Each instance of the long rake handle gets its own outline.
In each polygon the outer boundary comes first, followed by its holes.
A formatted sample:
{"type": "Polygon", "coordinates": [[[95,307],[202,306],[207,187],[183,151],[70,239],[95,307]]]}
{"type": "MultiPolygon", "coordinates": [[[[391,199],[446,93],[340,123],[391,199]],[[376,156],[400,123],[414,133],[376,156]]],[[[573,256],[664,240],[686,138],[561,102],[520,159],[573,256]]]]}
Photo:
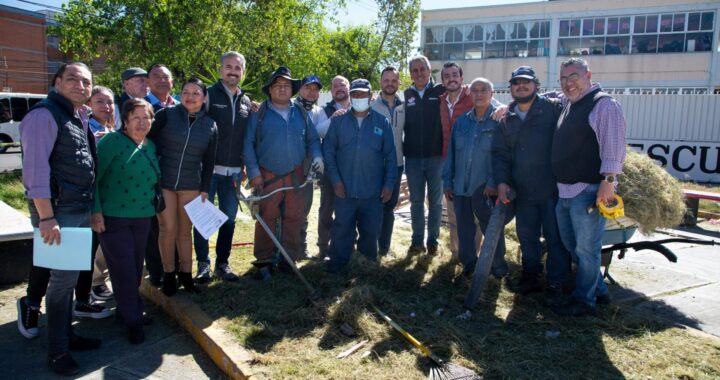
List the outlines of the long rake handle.
{"type": "Polygon", "coordinates": [[[401,334],[411,343],[417,348],[426,356],[430,358],[435,361],[436,359],[435,355],[427,347],[414,337],[408,332],[380,310],[375,306],[373,305],[374,310],[386,321],[396,330],[401,334]]]}
{"type": "Polygon", "coordinates": [[[255,213],[255,217],[258,222],[263,228],[268,235],[274,243],[283,256],[285,260],[293,270],[294,272],[309,291],[311,294],[316,292],[315,290],[305,278],[299,270],[292,259],[267,225],[259,213],[255,213]]]}

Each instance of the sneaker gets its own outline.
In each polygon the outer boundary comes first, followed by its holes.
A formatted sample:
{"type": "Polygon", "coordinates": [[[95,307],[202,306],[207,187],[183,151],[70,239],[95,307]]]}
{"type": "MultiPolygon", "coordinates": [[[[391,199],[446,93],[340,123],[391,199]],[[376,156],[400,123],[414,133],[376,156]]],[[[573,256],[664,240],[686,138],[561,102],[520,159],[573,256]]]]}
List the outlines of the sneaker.
{"type": "Polygon", "coordinates": [[[239,280],[239,278],[232,270],[228,263],[220,263],[215,269],[215,276],[220,278],[225,281],[231,282],[235,282],[239,280]]]}
{"type": "Polygon", "coordinates": [[[198,284],[204,284],[209,282],[211,278],[210,267],[209,262],[199,261],[198,263],[198,267],[197,274],[195,279],[198,284]]]}
{"type": "Polygon", "coordinates": [[[106,301],[112,299],[114,296],[112,291],[108,288],[106,284],[100,284],[102,285],[93,286],[91,290],[91,295],[93,299],[100,301],[106,301]]]}
{"type": "Polygon", "coordinates": [[[428,255],[433,256],[437,255],[439,250],[439,245],[437,244],[428,244],[427,249],[427,251],[428,255]]]}
{"type": "Polygon", "coordinates": [[[69,341],[69,349],[73,351],[85,351],[92,350],[96,349],[100,347],[102,342],[100,339],[93,338],[89,338],[76,335],[73,334],[69,341]]]}
{"type": "Polygon", "coordinates": [[[543,306],[552,308],[561,306],[564,302],[564,297],[563,290],[561,285],[552,284],[547,287],[545,294],[545,299],[543,303],[543,306]]]}
{"type": "Polygon", "coordinates": [[[80,368],[78,364],[72,357],[69,353],[62,353],[53,357],[48,357],[48,365],[52,371],[59,375],[66,376],[70,376],[78,374],[80,372],[80,368]]]}
{"type": "Polygon", "coordinates": [[[543,289],[540,280],[539,275],[530,273],[522,273],[520,280],[516,283],[510,286],[510,290],[515,293],[522,295],[527,295],[534,292],[539,292],[543,289]]]}
{"type": "Polygon", "coordinates": [[[73,310],[73,315],[76,317],[97,319],[101,319],[109,317],[112,315],[112,311],[109,309],[101,305],[93,303],[77,301],[73,310]]]}
{"type": "Polygon", "coordinates": [[[22,297],[17,300],[17,309],[18,313],[17,322],[19,332],[25,337],[29,339],[36,338],[39,334],[38,325],[38,321],[40,313],[40,308],[28,305],[27,302],[27,297],[22,297]]]}
{"type": "Polygon", "coordinates": [[[596,308],[585,303],[581,301],[575,300],[570,301],[572,302],[553,308],[553,310],[556,314],[564,316],[571,316],[575,317],[588,316],[595,316],[597,313],[596,308]]]}

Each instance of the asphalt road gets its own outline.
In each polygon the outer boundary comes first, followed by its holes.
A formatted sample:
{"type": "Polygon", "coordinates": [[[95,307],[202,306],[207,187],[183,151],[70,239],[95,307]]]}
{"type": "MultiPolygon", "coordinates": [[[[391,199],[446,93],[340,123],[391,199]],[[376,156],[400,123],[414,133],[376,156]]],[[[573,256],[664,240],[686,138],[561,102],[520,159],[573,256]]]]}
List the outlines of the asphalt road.
{"type": "Polygon", "coordinates": [[[0,154],[0,172],[10,171],[23,168],[22,167],[20,151],[20,147],[16,148],[11,148],[5,153],[0,154]]]}

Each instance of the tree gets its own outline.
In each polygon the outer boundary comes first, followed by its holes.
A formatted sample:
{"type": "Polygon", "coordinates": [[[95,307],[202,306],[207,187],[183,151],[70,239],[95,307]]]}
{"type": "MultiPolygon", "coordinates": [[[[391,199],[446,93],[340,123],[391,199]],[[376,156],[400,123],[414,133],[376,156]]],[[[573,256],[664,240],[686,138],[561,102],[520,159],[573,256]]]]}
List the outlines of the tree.
{"type": "Polygon", "coordinates": [[[380,43],[376,52],[377,62],[384,64],[395,64],[401,72],[406,65],[414,37],[417,32],[418,28],[416,21],[418,17],[420,9],[420,0],[376,0],[378,7],[378,16],[375,26],[380,36],[380,43]],[[381,52],[387,52],[383,56],[381,52]]]}
{"type": "Polygon", "coordinates": [[[104,56],[108,70],[99,76],[99,81],[117,88],[119,74],[129,66],[146,67],[155,62],[161,62],[167,65],[178,80],[200,74],[207,76],[217,70],[220,55],[226,50],[238,50],[247,57],[246,83],[253,84],[252,92],[259,94],[259,90],[268,74],[280,65],[288,66],[294,72],[301,73],[305,70],[319,70],[328,60],[328,46],[322,20],[325,9],[332,0],[148,0],[72,0],[63,6],[64,12],[58,19],[58,25],[50,31],[60,37],[60,50],[73,52],[77,59],[90,60],[104,56]]]}

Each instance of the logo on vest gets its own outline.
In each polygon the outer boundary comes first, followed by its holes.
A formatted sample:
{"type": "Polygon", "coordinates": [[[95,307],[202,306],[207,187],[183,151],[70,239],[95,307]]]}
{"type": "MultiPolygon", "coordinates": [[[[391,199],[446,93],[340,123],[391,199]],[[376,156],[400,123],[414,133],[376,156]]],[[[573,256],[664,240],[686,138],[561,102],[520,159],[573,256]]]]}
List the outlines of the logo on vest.
{"type": "Polygon", "coordinates": [[[416,98],[414,97],[410,97],[407,101],[407,105],[410,106],[414,106],[416,102],[416,98]]]}

